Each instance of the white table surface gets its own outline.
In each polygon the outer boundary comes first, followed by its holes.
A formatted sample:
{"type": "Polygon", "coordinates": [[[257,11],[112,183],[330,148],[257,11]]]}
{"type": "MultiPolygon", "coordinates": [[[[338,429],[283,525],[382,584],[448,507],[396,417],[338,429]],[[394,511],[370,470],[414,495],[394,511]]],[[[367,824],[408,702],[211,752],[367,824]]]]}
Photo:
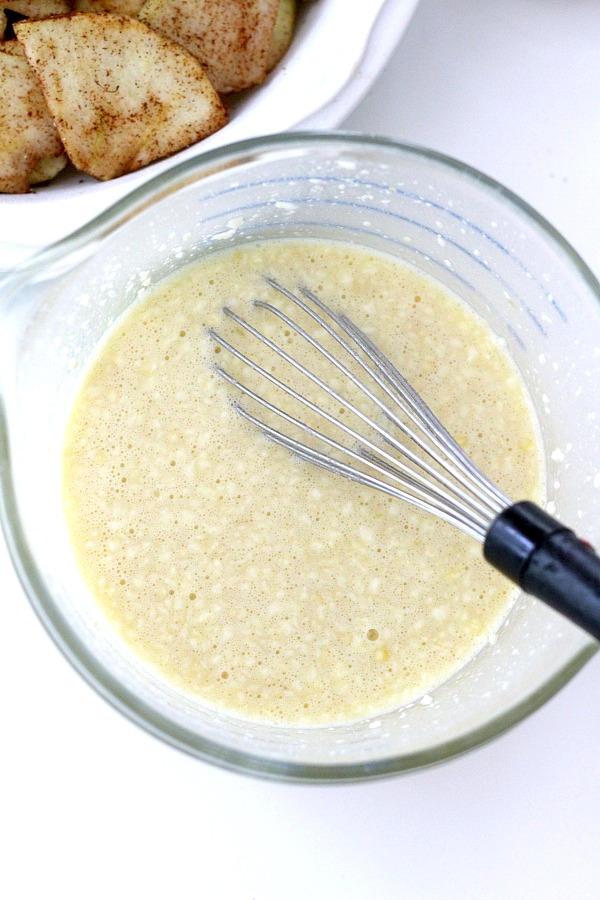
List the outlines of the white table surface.
{"type": "MultiPolygon", "coordinates": [[[[165,747],[115,713],[74,674],[45,635],[10,573],[1,584],[0,675],[2,690],[0,815],[6,829],[1,840],[0,896],[12,900],[35,898],[192,898],[202,900],[596,900],[600,897],[600,654],[545,708],[492,744],[437,768],[395,779],[349,786],[303,787],[255,780],[218,770],[165,747]]],[[[593,0],[424,0],[384,75],[345,125],[432,147],[470,163],[513,189],[549,218],[600,277],[600,4],[593,0]]]]}

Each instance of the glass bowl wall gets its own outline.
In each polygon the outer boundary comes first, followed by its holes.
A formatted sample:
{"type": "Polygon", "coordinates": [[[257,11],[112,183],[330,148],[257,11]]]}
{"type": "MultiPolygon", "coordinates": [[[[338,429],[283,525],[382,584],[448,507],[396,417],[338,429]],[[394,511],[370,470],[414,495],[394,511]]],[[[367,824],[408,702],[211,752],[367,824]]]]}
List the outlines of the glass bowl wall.
{"type": "Polygon", "coordinates": [[[296,236],[353,242],[392,254],[436,278],[470,304],[505,342],[530,391],[542,431],[550,509],[594,543],[600,545],[600,492],[599,488],[600,402],[597,371],[600,342],[600,291],[589,271],[555,231],[517,198],[487,178],[457,162],[419,148],[351,135],[290,134],[248,142],[219,150],[163,173],[70,237],[22,265],[0,283],[3,523],[12,557],[31,602],[58,646],[94,687],[124,713],[161,738],[197,756],[231,768],[295,780],[345,780],[400,772],[441,761],[487,740],[523,718],[561,687],[596,650],[597,644],[553,611],[525,596],[520,596],[495,641],[423,701],[363,722],[327,728],[290,728],[251,723],[212,709],[170,687],[147,670],[115,637],[83,586],[72,557],[61,511],[59,469],[64,427],[82,371],[104,333],[140,292],[177,268],[213,250],[257,240],[296,236]]]}

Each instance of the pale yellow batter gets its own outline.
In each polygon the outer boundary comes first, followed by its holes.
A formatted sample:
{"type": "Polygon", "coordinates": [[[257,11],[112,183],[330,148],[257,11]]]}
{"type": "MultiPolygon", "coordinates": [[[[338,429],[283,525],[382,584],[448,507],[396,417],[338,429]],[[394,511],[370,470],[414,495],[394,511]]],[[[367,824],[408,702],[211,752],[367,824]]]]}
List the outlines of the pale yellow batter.
{"type": "MultiPolygon", "coordinates": [[[[220,307],[225,303],[257,321],[248,301],[276,299],[262,276],[268,274],[292,288],[306,284],[368,331],[482,468],[514,499],[540,498],[542,477],[537,431],[521,380],[498,341],[468,308],[434,282],[390,258],[343,244],[281,241],[246,246],[209,256],[151,290],[119,321],[101,347],[81,387],[67,431],[64,455],[64,505],[75,553],[87,583],[114,628],[149,666],[177,687],[245,717],[285,723],[319,724],[352,720],[394,708],[432,689],[468,660],[497,627],[513,598],[513,588],[483,561],[479,545],[450,526],[403,503],[303,463],[270,442],[232,409],[233,391],[212,371],[215,361],[234,367],[206,336],[207,325],[226,331],[220,307]]],[[[285,335],[294,352],[304,352],[292,335],[285,335]]]]}

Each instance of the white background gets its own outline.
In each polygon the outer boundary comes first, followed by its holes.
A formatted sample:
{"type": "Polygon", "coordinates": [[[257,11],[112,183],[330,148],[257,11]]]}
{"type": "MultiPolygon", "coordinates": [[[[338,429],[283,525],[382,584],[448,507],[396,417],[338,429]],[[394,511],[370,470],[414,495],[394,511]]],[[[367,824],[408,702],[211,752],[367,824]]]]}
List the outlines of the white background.
{"type": "MultiPolygon", "coordinates": [[[[182,755],[152,739],[115,713],[75,676],[43,632],[2,558],[0,653],[2,696],[0,756],[0,817],[6,828],[1,840],[0,895],[5,898],[206,898],[210,900],[515,900],[598,900],[600,896],[600,655],[595,658],[554,700],[511,732],[487,746],[443,766],[396,779],[350,786],[304,787],[259,781],[221,771],[182,755]]],[[[345,125],[432,147],[472,164],[519,193],[553,223],[600,276],[600,4],[593,0],[424,0],[385,73],[345,125]]]]}

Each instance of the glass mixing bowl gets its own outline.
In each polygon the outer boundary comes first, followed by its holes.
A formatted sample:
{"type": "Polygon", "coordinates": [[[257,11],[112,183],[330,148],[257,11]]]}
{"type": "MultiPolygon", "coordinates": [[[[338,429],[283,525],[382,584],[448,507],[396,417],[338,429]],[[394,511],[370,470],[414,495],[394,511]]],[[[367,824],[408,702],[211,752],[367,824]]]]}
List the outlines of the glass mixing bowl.
{"type": "Polygon", "coordinates": [[[596,545],[600,545],[600,394],[597,375],[600,352],[600,286],[566,242],[529,207],[495,182],[459,163],[432,152],[377,139],[339,134],[285,134],[216,150],[162,173],[80,230],[11,272],[0,285],[2,518],[9,549],[28,597],[52,637],[77,670],[120,711],[174,746],[227,767],[292,780],[335,781],[402,772],[441,761],[492,738],[527,715],[555,693],[596,652],[597,644],[551,609],[521,594],[495,638],[457,674],[422,700],[379,717],[335,727],[298,728],[252,723],[206,707],[158,679],[118,641],[83,586],[72,556],[61,510],[60,459],[65,425],[83,368],[105,332],[142,289],[207,251],[258,239],[303,236],[350,241],[391,254],[427,272],[466,300],[506,342],[530,392],[540,423],[545,454],[547,498],[551,511],[596,545]]]}

